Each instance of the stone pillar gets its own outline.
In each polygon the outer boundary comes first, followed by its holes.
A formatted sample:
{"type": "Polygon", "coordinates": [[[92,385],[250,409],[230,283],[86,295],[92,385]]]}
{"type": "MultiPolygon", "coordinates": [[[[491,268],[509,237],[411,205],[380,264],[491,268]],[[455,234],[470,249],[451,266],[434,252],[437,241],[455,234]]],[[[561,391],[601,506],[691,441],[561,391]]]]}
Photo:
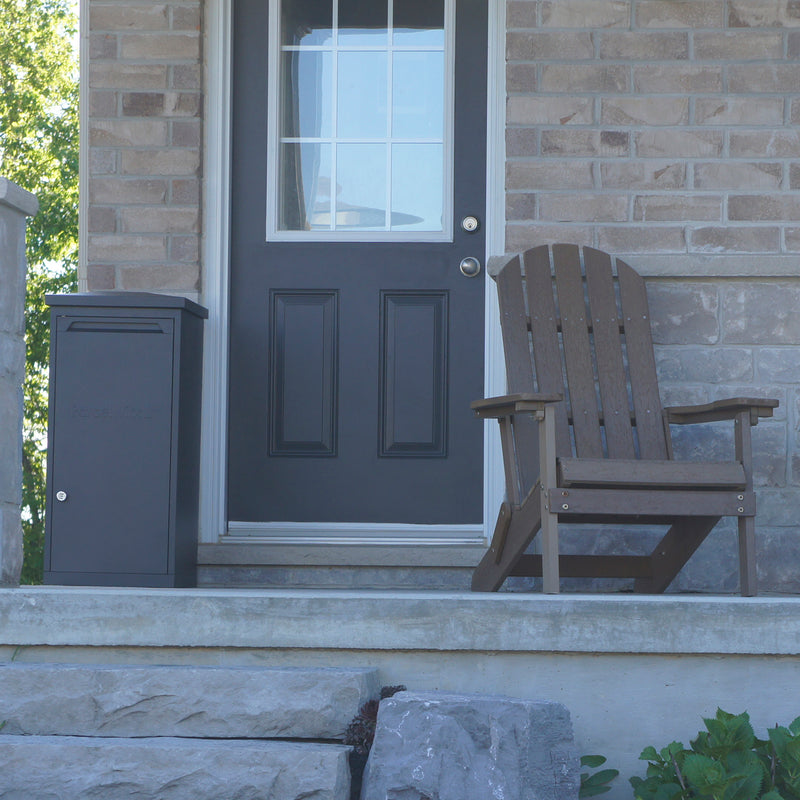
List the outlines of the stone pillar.
{"type": "Polygon", "coordinates": [[[25,238],[26,217],[37,213],[38,200],[31,194],[4,178],[0,177],[0,585],[18,585],[23,561],[23,544],[21,524],[22,482],[22,444],[23,400],[22,385],[25,365],[24,314],[26,281],[25,238]]]}

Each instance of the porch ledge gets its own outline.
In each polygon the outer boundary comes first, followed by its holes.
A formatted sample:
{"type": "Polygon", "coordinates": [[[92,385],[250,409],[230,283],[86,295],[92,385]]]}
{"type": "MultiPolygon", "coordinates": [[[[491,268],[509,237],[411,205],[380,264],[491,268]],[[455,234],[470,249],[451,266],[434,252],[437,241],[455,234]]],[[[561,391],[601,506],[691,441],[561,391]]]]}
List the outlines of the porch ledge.
{"type": "Polygon", "coordinates": [[[89,587],[26,587],[0,590],[0,628],[4,644],[23,646],[215,647],[377,650],[680,654],[800,655],[800,598],[677,596],[490,594],[437,592],[93,588],[89,587]]]}

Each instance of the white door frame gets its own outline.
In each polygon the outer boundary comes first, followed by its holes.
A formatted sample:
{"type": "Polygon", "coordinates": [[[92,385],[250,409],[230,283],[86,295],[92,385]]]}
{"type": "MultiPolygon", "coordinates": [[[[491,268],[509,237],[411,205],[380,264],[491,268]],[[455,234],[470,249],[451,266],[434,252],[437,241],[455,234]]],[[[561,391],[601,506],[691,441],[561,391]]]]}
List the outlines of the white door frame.
{"type": "MultiPolygon", "coordinates": [[[[203,223],[203,286],[202,301],[209,311],[205,334],[204,359],[201,465],[200,470],[200,543],[215,544],[228,533],[226,506],[228,344],[228,288],[230,261],[230,151],[231,107],[231,0],[207,0],[205,7],[205,169],[203,223]]],[[[487,256],[504,253],[505,67],[505,0],[489,0],[488,80],[487,205],[486,212],[487,256]]],[[[487,395],[503,393],[505,385],[502,346],[494,285],[485,270],[486,282],[485,388],[487,395]]],[[[491,536],[497,509],[503,497],[504,486],[496,426],[485,427],[484,470],[484,536],[491,536]]]]}

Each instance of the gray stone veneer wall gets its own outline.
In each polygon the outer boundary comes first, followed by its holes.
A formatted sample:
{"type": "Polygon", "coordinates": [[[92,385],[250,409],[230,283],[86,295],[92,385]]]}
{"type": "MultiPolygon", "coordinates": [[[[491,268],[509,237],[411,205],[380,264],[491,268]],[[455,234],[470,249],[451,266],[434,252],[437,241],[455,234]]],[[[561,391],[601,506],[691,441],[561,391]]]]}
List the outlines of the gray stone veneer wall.
{"type": "Polygon", "coordinates": [[[34,215],[38,209],[38,202],[34,196],[4,178],[0,178],[0,585],[15,585],[19,583],[23,557],[23,546],[21,525],[23,396],[22,391],[25,364],[24,317],[26,277],[25,244],[26,217],[34,215]]]}
{"type": "Polygon", "coordinates": [[[86,277],[89,290],[146,290],[179,293],[196,299],[200,288],[200,238],[202,153],[202,6],[197,0],[182,2],[91,1],[88,5],[89,46],[88,111],[89,176],[83,185],[88,189],[86,277]]]}

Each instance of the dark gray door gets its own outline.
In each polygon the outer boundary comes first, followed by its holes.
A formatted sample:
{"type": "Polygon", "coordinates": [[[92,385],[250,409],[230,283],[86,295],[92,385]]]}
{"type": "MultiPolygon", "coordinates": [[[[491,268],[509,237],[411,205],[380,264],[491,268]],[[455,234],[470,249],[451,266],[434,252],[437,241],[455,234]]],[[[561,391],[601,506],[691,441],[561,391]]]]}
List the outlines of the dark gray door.
{"type": "Polygon", "coordinates": [[[466,256],[484,261],[484,227],[466,231],[461,220],[484,214],[486,158],[486,0],[407,0],[285,0],[271,11],[266,0],[234,1],[233,127],[228,500],[230,521],[260,521],[476,524],[482,521],[482,428],[469,411],[469,402],[483,394],[484,276],[464,277],[458,266],[466,256]]]}

